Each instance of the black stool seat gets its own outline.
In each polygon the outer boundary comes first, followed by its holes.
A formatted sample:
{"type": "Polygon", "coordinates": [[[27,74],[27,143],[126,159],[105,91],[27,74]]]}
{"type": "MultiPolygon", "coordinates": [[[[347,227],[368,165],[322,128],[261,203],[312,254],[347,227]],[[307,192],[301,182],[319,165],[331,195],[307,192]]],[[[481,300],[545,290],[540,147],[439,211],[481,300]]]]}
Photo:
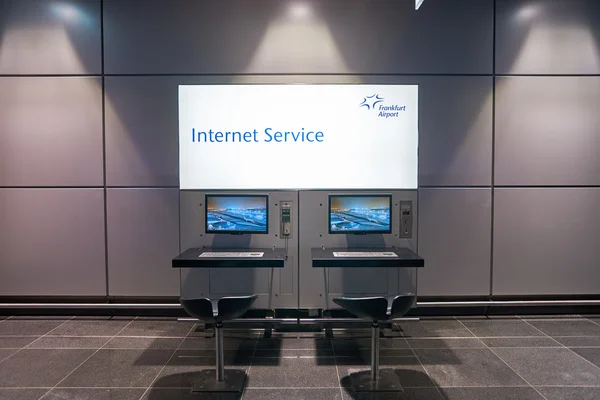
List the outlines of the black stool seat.
{"type": "Polygon", "coordinates": [[[180,299],[181,304],[187,313],[193,317],[205,322],[215,323],[216,353],[216,369],[213,371],[205,371],[201,376],[201,380],[195,383],[192,388],[192,392],[202,392],[215,393],[228,392],[241,393],[243,389],[246,378],[245,372],[241,370],[224,370],[223,331],[223,321],[234,319],[243,315],[252,305],[258,296],[256,295],[250,295],[248,296],[224,297],[218,300],[214,300],[207,298],[185,299],[180,299]]]}
{"type": "Polygon", "coordinates": [[[379,370],[379,321],[385,321],[405,315],[415,303],[416,296],[410,293],[389,297],[368,297],[356,298],[342,297],[333,299],[334,302],[346,310],[358,317],[372,321],[371,360],[371,371],[363,371],[351,372],[350,377],[353,389],[358,392],[389,392],[402,391],[401,385],[394,371],[390,369],[379,370]]]}
{"type": "Polygon", "coordinates": [[[187,299],[181,299],[181,303],[185,311],[190,315],[204,322],[220,322],[237,318],[244,314],[252,305],[256,299],[258,295],[251,295],[249,296],[223,297],[217,300],[212,300],[207,298],[187,299]]]}
{"type": "Polygon", "coordinates": [[[411,294],[406,294],[393,297],[374,297],[352,298],[346,297],[334,298],[333,302],[360,318],[367,319],[373,321],[384,321],[405,315],[414,304],[415,296],[411,294]]]}

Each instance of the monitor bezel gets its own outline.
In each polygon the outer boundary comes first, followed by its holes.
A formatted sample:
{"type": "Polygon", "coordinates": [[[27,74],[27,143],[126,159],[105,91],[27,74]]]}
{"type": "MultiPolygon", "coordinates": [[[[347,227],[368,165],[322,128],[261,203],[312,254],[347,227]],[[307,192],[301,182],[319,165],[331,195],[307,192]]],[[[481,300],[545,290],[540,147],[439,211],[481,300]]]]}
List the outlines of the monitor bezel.
{"type": "Polygon", "coordinates": [[[393,209],[392,194],[388,193],[375,193],[371,194],[328,194],[328,207],[327,211],[328,233],[331,234],[359,235],[376,234],[391,234],[393,230],[392,226],[393,224],[393,209]],[[384,197],[389,199],[389,216],[390,220],[389,229],[384,231],[382,230],[371,230],[349,231],[333,231],[331,228],[331,200],[335,197],[339,198],[342,197],[350,198],[365,197],[384,197]]]}
{"type": "Polygon", "coordinates": [[[210,193],[205,193],[204,212],[204,217],[205,221],[204,228],[205,234],[221,234],[236,235],[251,234],[264,235],[269,233],[269,194],[232,194],[210,193]],[[266,206],[266,228],[264,231],[244,230],[231,231],[229,230],[208,230],[208,199],[212,197],[213,198],[217,197],[226,198],[264,198],[266,206]]]}

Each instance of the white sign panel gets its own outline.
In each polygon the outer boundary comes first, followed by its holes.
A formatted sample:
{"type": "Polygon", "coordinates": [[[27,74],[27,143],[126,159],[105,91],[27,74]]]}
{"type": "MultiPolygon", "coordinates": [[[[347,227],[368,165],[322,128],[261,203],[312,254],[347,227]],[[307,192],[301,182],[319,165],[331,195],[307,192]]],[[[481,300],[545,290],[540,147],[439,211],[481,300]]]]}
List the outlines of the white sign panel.
{"type": "Polygon", "coordinates": [[[179,90],[179,133],[180,189],[417,189],[418,143],[418,87],[414,85],[180,85],[179,90]]]}

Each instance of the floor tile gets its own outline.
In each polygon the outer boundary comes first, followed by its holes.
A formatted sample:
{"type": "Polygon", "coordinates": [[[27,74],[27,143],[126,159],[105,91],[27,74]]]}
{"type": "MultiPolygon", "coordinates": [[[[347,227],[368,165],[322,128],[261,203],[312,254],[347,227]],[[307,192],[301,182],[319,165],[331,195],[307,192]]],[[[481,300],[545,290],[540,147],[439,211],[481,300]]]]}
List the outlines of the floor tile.
{"type": "MultiPolygon", "coordinates": [[[[180,388],[191,387],[195,382],[199,380],[204,370],[214,370],[216,361],[213,351],[203,350],[197,350],[193,351],[185,350],[178,350],[164,368],[152,386],[156,388],[180,388]]],[[[224,351],[224,360],[225,370],[232,369],[248,371],[252,358],[252,352],[234,351],[224,351]]]]}
{"type": "Polygon", "coordinates": [[[126,400],[139,399],[144,393],[146,389],[145,388],[135,389],[109,389],[103,388],[95,389],[85,388],[87,389],[75,388],[58,388],[54,389],[40,400],[126,400]]]}
{"type": "Polygon", "coordinates": [[[556,341],[568,347],[600,347],[600,336],[587,336],[582,337],[553,337],[556,341]]]}
{"type": "MultiPolygon", "coordinates": [[[[370,337],[333,339],[332,344],[336,352],[345,349],[371,349],[371,337],[370,337]]],[[[379,345],[381,349],[409,349],[406,339],[400,337],[396,338],[379,338],[379,345]]]]}
{"type": "Polygon", "coordinates": [[[534,389],[530,387],[508,387],[506,388],[444,388],[440,389],[445,400],[479,400],[483,399],[490,400],[544,400],[544,398],[534,389]]]}
{"type": "MultiPolygon", "coordinates": [[[[335,357],[346,357],[359,358],[364,359],[366,363],[370,363],[370,359],[371,349],[342,349],[335,351],[335,357]]],[[[413,357],[415,356],[414,352],[410,349],[380,349],[380,357],[413,357]]]]}
{"type": "Polygon", "coordinates": [[[529,383],[534,386],[539,385],[600,385],[600,369],[591,364],[569,350],[565,348],[495,348],[494,352],[529,383]]]}
{"type": "Polygon", "coordinates": [[[149,386],[162,368],[173,354],[173,350],[120,350],[102,349],[96,353],[61,383],[59,387],[113,387],[120,388],[149,386]]]}
{"type": "Polygon", "coordinates": [[[104,348],[109,349],[177,349],[183,341],[183,338],[169,338],[147,337],[114,337],[108,341],[104,348]]]}
{"type": "Polygon", "coordinates": [[[113,319],[81,318],[79,319],[74,319],[66,322],[61,326],[53,331],[52,330],[52,335],[68,336],[114,336],[132,321],[127,320],[113,319]]]}
{"type": "Polygon", "coordinates": [[[325,389],[256,389],[248,388],[243,397],[244,400],[281,400],[285,399],[304,400],[342,400],[341,393],[339,388],[325,389]]]}
{"type": "Polygon", "coordinates": [[[191,330],[195,323],[187,322],[179,322],[175,319],[156,319],[148,318],[146,319],[137,319],[127,326],[118,336],[141,336],[164,337],[185,337],[191,330]]]}
{"type": "MultiPolygon", "coordinates": [[[[180,349],[185,350],[206,350],[215,349],[215,344],[216,342],[214,337],[210,338],[198,337],[188,337],[182,342],[180,349]]],[[[223,346],[224,350],[234,350],[253,351],[256,345],[257,341],[256,339],[252,339],[232,337],[225,336],[223,340],[223,346]]]]}
{"type": "Polygon", "coordinates": [[[31,349],[59,349],[63,348],[68,349],[98,349],[108,342],[109,338],[107,337],[79,337],[57,336],[44,336],[32,343],[26,348],[31,349]]]}
{"type": "Polygon", "coordinates": [[[14,337],[0,337],[0,349],[11,348],[21,348],[26,346],[31,343],[39,337],[37,336],[30,337],[25,336],[21,337],[16,336],[14,337]]]}
{"type": "Polygon", "coordinates": [[[432,338],[427,339],[407,339],[409,346],[414,349],[444,349],[467,348],[486,348],[482,341],[476,338],[467,338],[463,339],[451,338],[438,339],[432,338]]]}
{"type": "Polygon", "coordinates": [[[600,399],[600,387],[537,387],[537,390],[548,400],[595,400],[600,399]]]}
{"type": "Polygon", "coordinates": [[[37,400],[46,393],[49,389],[0,389],[0,400],[37,400]]]}
{"type": "Polygon", "coordinates": [[[67,319],[57,319],[45,320],[33,318],[13,319],[11,318],[0,323],[0,336],[33,336],[35,335],[40,336],[48,333],[63,323],[67,321],[67,319]]]}
{"type": "Polygon", "coordinates": [[[456,349],[452,350],[444,349],[417,349],[415,352],[431,377],[439,386],[445,387],[452,386],[456,387],[467,386],[518,386],[527,384],[501,360],[488,349],[456,349]]]}
{"type": "Polygon", "coordinates": [[[490,338],[482,338],[481,340],[486,346],[491,347],[562,347],[561,344],[551,338],[544,336],[540,337],[526,337],[522,338],[518,337],[490,338]]]}
{"type": "Polygon", "coordinates": [[[453,319],[451,320],[424,320],[417,322],[408,322],[400,324],[399,325],[405,337],[471,337],[475,336],[458,321],[453,319]]]}
{"type": "MultiPolygon", "coordinates": [[[[434,387],[435,385],[429,377],[419,361],[416,357],[380,357],[380,368],[393,369],[398,377],[402,386],[407,387],[434,387]]],[[[349,375],[356,370],[370,370],[370,360],[360,359],[340,358],[336,358],[342,386],[351,387],[349,375]]]]}
{"type": "Polygon", "coordinates": [[[477,337],[501,337],[524,336],[543,336],[545,335],[524,321],[516,319],[490,319],[472,320],[464,320],[460,321],[477,337]]]}
{"type": "Polygon", "coordinates": [[[549,336],[600,336],[600,326],[588,320],[581,319],[579,320],[555,320],[551,321],[541,320],[532,320],[528,322],[549,336]]]}
{"type": "Polygon", "coordinates": [[[316,339],[307,337],[301,338],[276,338],[264,339],[258,339],[256,346],[256,350],[270,350],[287,349],[291,350],[314,349],[320,349],[333,350],[331,340],[327,339],[316,339]]]}
{"type": "Polygon", "coordinates": [[[310,358],[292,358],[270,359],[265,358],[263,359],[254,359],[251,367],[249,371],[248,383],[248,387],[260,387],[264,388],[277,387],[293,388],[298,387],[306,388],[313,387],[323,388],[332,387],[339,387],[335,359],[331,358],[322,358],[318,359],[310,358]]]}
{"type": "Polygon", "coordinates": [[[600,348],[572,348],[574,349],[570,349],[584,358],[600,368],[600,348]]]}
{"type": "Polygon", "coordinates": [[[15,354],[10,358],[0,363],[0,387],[51,387],[55,385],[72,371],[94,352],[93,350],[57,349],[24,349],[15,354]]]}
{"type": "Polygon", "coordinates": [[[438,390],[434,388],[404,388],[403,392],[370,394],[371,393],[358,393],[354,392],[349,388],[343,388],[343,396],[344,400],[443,400],[438,390]]]}
{"type": "Polygon", "coordinates": [[[193,393],[188,389],[177,389],[153,388],[146,393],[142,399],[143,400],[241,400],[242,394],[201,394],[193,393]]]}
{"type": "Polygon", "coordinates": [[[0,362],[3,360],[16,353],[19,349],[0,349],[0,362]]]}
{"type": "Polygon", "coordinates": [[[256,350],[254,353],[254,357],[258,358],[262,358],[285,357],[297,356],[302,357],[333,357],[337,354],[331,349],[305,349],[301,350],[283,349],[279,349],[277,350],[256,350]]]}

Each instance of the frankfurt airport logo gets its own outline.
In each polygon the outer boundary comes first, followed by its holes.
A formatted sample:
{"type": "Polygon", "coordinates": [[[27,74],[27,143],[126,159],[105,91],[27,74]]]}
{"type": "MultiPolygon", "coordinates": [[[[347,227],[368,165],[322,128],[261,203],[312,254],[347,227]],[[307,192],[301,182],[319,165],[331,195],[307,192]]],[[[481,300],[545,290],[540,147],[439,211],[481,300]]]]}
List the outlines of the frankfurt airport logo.
{"type": "Polygon", "coordinates": [[[385,99],[378,94],[373,94],[373,95],[365,97],[358,107],[366,107],[367,110],[374,110],[378,111],[378,117],[387,118],[398,118],[401,111],[406,111],[406,106],[394,105],[386,105],[384,102],[385,99]]]}

